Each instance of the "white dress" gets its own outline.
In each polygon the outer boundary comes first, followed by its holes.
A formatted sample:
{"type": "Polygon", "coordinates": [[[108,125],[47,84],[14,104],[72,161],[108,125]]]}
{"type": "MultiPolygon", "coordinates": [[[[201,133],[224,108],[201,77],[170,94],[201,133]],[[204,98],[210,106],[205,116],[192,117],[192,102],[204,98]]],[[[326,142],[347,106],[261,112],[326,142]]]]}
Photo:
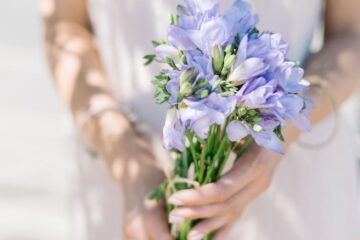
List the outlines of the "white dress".
{"type": "MultiPolygon", "coordinates": [[[[325,147],[317,149],[305,149],[295,143],[278,168],[270,189],[254,202],[247,210],[234,228],[231,240],[356,240],[360,239],[357,205],[356,166],[350,135],[342,123],[335,139],[325,147]]],[[[121,103],[130,107],[136,112],[141,121],[151,128],[155,152],[162,152],[161,141],[161,130],[164,120],[165,108],[155,104],[153,99],[151,77],[158,71],[157,67],[144,68],[142,56],[153,51],[149,40],[165,38],[168,15],[180,1],[168,0],[89,0],[89,11],[101,56],[116,95],[121,103]]],[[[121,191],[112,181],[103,161],[91,157],[79,145],[74,188],[74,201],[76,221],[74,228],[77,240],[119,240],[122,230],[121,191]]],[[[305,59],[311,48],[321,46],[321,20],[323,5],[321,0],[253,0],[254,9],[260,16],[262,29],[280,32],[291,45],[291,58],[295,60],[305,59]]],[[[303,138],[309,142],[321,142],[328,134],[333,125],[332,117],[314,127],[314,131],[303,138]]],[[[223,7],[228,6],[233,0],[222,0],[223,7]]]]}

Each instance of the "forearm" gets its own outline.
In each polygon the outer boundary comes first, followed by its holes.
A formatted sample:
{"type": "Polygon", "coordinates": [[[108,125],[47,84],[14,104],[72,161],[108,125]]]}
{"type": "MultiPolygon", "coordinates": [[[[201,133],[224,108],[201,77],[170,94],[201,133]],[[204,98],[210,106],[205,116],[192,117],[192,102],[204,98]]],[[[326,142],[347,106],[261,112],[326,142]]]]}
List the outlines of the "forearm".
{"type": "Polygon", "coordinates": [[[107,106],[116,108],[117,104],[114,98],[97,50],[93,40],[93,36],[87,24],[86,9],[83,1],[74,0],[66,2],[64,1],[43,1],[43,7],[47,3],[58,3],[56,10],[51,15],[47,15],[45,11],[42,11],[45,30],[45,36],[46,50],[56,87],[61,98],[65,104],[73,113],[74,119],[89,142],[102,157],[109,161],[110,166],[116,154],[114,147],[116,145],[119,149],[119,144],[127,135],[132,134],[130,125],[126,119],[121,113],[108,111],[100,114],[89,119],[83,124],[85,113],[92,109],[107,106]],[[83,10],[72,13],[64,10],[76,7],[83,10]]]}
{"type": "MultiPolygon", "coordinates": [[[[360,87],[360,34],[355,31],[348,30],[329,36],[322,51],[312,56],[307,63],[305,70],[306,75],[305,78],[313,84],[309,89],[307,94],[314,102],[314,108],[310,116],[311,122],[314,124],[322,120],[334,112],[336,107],[340,105],[360,87]],[[325,88],[320,88],[315,85],[320,84],[325,85],[325,88]],[[332,101],[336,103],[335,107],[332,102],[332,101]]],[[[301,132],[290,125],[284,133],[287,137],[289,145],[298,138],[301,132]]]]}
{"type": "MultiPolygon", "coordinates": [[[[351,30],[346,30],[348,31],[341,32],[329,37],[323,50],[319,53],[313,56],[308,63],[306,69],[306,78],[311,82],[320,82],[326,85],[326,89],[331,95],[338,106],[340,105],[359,88],[360,84],[360,35],[358,32],[351,30]]],[[[309,95],[315,102],[315,108],[311,116],[312,121],[315,123],[323,119],[334,111],[334,107],[331,103],[331,99],[325,91],[317,90],[314,88],[310,88],[309,95]]]]}

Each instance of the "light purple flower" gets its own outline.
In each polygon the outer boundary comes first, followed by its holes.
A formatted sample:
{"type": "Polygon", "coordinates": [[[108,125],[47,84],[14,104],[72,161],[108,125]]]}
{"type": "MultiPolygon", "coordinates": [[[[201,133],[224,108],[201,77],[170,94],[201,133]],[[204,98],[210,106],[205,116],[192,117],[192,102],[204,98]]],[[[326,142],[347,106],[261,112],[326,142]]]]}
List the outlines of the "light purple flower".
{"type": "Polygon", "coordinates": [[[304,74],[304,70],[303,69],[299,67],[295,67],[295,64],[292,62],[286,62],[279,67],[277,72],[275,73],[274,77],[279,80],[279,84],[286,92],[293,93],[302,93],[305,89],[309,87],[309,83],[303,79],[304,74]]]}
{"type": "Polygon", "coordinates": [[[236,86],[242,85],[243,84],[250,79],[251,79],[262,74],[267,70],[267,67],[261,58],[249,58],[239,64],[231,73],[228,78],[228,81],[232,83],[236,86]]]}
{"type": "Polygon", "coordinates": [[[192,15],[202,14],[206,14],[210,17],[214,17],[218,15],[220,11],[219,6],[219,1],[217,0],[185,0],[188,9],[192,15]]]}
{"type": "Polygon", "coordinates": [[[268,81],[264,78],[256,78],[258,79],[249,80],[240,90],[237,94],[238,104],[242,105],[250,109],[266,109],[275,107],[279,98],[286,93],[277,91],[277,81],[275,80],[268,81]]]}
{"type": "Polygon", "coordinates": [[[188,36],[197,47],[205,53],[210,53],[212,49],[216,44],[223,45],[230,39],[231,33],[229,28],[223,18],[217,18],[210,21],[204,22],[201,26],[199,30],[194,30],[188,31],[188,36]]]}
{"type": "Polygon", "coordinates": [[[262,131],[256,132],[258,131],[255,131],[249,127],[250,134],[251,134],[257,144],[269,150],[273,151],[277,153],[282,154],[284,153],[284,151],[281,140],[278,137],[273,130],[278,126],[278,122],[276,122],[271,120],[269,121],[264,121],[261,123],[257,123],[262,127],[262,131]]]}
{"type": "Polygon", "coordinates": [[[168,33],[168,41],[174,46],[183,50],[191,50],[200,49],[205,54],[210,55],[212,47],[217,44],[224,45],[228,43],[234,43],[236,34],[242,36],[246,34],[257,24],[258,20],[256,16],[252,15],[250,5],[241,0],[237,0],[222,17],[220,14],[219,0],[186,0],[186,4],[189,14],[181,13],[178,26],[170,26],[168,33]]]}
{"type": "MultiPolygon", "coordinates": [[[[179,20],[177,24],[169,26],[167,38],[169,43],[158,46],[155,50],[157,60],[164,63],[167,56],[174,59],[176,66],[173,70],[168,66],[162,70],[170,79],[166,85],[166,98],[170,94],[168,102],[172,108],[168,112],[164,130],[164,146],[168,149],[184,150],[185,131],[192,131],[199,137],[205,140],[208,136],[210,127],[215,124],[223,126],[237,106],[255,110],[259,113],[263,120],[255,124],[247,120],[231,120],[226,129],[227,135],[231,141],[238,141],[251,134],[257,144],[275,152],[283,153],[282,143],[274,131],[279,125],[285,127],[288,119],[301,130],[308,131],[311,126],[308,117],[313,106],[312,101],[301,95],[309,85],[303,78],[304,70],[287,59],[289,45],[283,39],[280,34],[267,32],[258,33],[255,29],[259,18],[251,12],[251,6],[243,0],[235,0],[234,4],[224,13],[220,12],[219,0],[185,0],[185,6],[178,6],[179,20]],[[229,74],[225,73],[219,74],[214,72],[211,53],[214,46],[219,45],[224,48],[231,43],[237,50],[235,62],[231,67],[229,74]],[[179,98],[180,80],[180,75],[189,68],[195,69],[198,73],[192,84],[193,92],[184,98],[179,98]],[[234,97],[221,97],[219,93],[229,90],[227,85],[212,89],[213,84],[222,78],[239,88],[234,97]],[[210,96],[200,95],[205,90],[210,96]],[[179,49],[185,57],[179,58],[179,49]]],[[[159,92],[163,91],[164,86],[160,85],[159,92]]]]}
{"type": "Polygon", "coordinates": [[[170,26],[168,30],[168,41],[174,46],[179,49],[186,50],[193,50],[197,47],[190,38],[187,32],[183,29],[177,26],[170,26]]]}
{"type": "Polygon", "coordinates": [[[168,110],[163,130],[164,147],[167,149],[176,149],[180,151],[183,151],[184,147],[185,134],[185,130],[180,121],[178,117],[178,112],[173,108],[168,110]]]}
{"type": "Polygon", "coordinates": [[[235,142],[239,141],[247,136],[249,133],[248,129],[245,124],[237,120],[234,120],[229,123],[226,129],[226,132],[228,137],[231,141],[235,142]]]}
{"type": "Polygon", "coordinates": [[[181,121],[185,124],[187,128],[194,131],[199,137],[204,139],[207,138],[210,126],[213,124],[223,125],[225,121],[228,116],[234,111],[236,103],[236,97],[223,97],[219,96],[215,93],[213,93],[204,99],[195,101],[193,100],[185,99],[183,102],[186,106],[179,109],[181,121]]]}
{"type": "Polygon", "coordinates": [[[259,20],[257,15],[252,14],[251,10],[251,6],[246,2],[242,0],[236,0],[233,4],[225,13],[223,17],[231,32],[231,37],[235,37],[238,33],[240,37],[242,37],[255,27],[259,20]]]}

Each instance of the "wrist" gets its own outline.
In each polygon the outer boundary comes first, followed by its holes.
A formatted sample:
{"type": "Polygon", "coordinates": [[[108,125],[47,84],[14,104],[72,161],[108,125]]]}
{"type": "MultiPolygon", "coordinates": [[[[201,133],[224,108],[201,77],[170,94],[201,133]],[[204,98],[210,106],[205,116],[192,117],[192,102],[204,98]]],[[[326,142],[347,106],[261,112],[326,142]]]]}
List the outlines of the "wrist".
{"type": "Polygon", "coordinates": [[[109,158],[109,150],[113,151],[114,148],[121,146],[120,144],[125,138],[129,139],[129,136],[133,135],[133,128],[131,124],[128,120],[125,115],[120,112],[113,109],[109,109],[98,114],[87,121],[83,126],[82,130],[89,142],[95,150],[105,158],[109,158]]]}

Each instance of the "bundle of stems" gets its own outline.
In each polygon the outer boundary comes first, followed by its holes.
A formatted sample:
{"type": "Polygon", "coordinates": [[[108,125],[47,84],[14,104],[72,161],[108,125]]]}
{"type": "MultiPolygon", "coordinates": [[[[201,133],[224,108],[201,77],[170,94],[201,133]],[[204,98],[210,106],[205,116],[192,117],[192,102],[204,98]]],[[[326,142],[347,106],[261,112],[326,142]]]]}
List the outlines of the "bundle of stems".
{"type": "MultiPolygon", "coordinates": [[[[232,152],[236,153],[237,162],[246,151],[254,139],[250,136],[249,136],[239,143],[231,142],[228,138],[225,131],[227,123],[225,126],[214,125],[210,128],[209,137],[205,140],[198,138],[193,132],[189,131],[186,132],[187,142],[184,152],[177,152],[177,157],[175,161],[175,165],[172,177],[179,177],[183,179],[189,179],[191,176],[197,184],[191,184],[184,182],[178,182],[173,184],[173,189],[168,193],[172,194],[175,192],[187,189],[194,188],[195,185],[202,186],[213,182],[217,182],[221,177],[232,152]],[[192,169],[193,174],[189,173],[192,169]]],[[[172,231],[176,231],[178,238],[175,240],[186,240],[189,232],[200,220],[194,221],[185,221],[179,226],[171,226],[172,231]]],[[[175,206],[168,204],[167,208],[168,212],[172,211],[175,207],[175,206]]],[[[205,240],[211,240],[214,233],[206,237],[205,240]]]]}

